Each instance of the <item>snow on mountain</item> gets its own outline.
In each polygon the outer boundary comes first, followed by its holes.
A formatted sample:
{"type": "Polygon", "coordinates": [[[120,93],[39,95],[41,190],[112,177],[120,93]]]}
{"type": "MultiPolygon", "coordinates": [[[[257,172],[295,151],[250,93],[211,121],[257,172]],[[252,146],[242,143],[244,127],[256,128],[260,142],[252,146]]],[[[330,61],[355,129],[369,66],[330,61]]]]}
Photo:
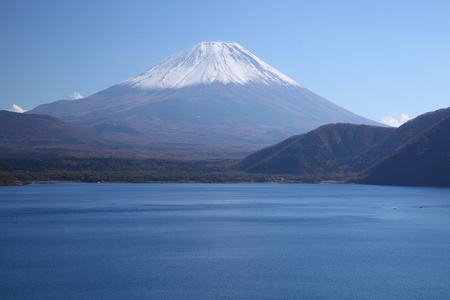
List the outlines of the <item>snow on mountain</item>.
{"type": "Polygon", "coordinates": [[[187,86],[199,84],[220,83],[227,84],[232,83],[236,84],[259,83],[266,84],[275,83],[284,86],[300,86],[300,85],[277,70],[261,60],[238,44],[233,42],[202,42],[189,49],[183,51],[170,57],[164,61],[130,79],[124,81],[120,85],[145,89],[182,88],[187,86]]]}
{"type": "Polygon", "coordinates": [[[354,114],[308,90],[255,56],[236,43],[218,42],[203,42],[173,56],[136,76],[85,98],[73,100],[62,100],[38,106],[28,113],[52,115],[83,128],[101,138],[119,143],[136,144],[152,149],[152,155],[161,157],[196,158],[240,157],[244,154],[260,149],[295,134],[305,133],[323,124],[343,122],[347,123],[380,125],[375,122],[354,114]]]}

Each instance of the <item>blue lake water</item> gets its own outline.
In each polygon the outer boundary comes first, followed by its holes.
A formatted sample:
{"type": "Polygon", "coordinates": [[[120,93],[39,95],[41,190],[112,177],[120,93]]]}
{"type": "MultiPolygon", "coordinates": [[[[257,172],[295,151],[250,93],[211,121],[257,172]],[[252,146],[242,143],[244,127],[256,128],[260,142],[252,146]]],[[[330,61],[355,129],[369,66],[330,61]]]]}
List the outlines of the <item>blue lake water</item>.
{"type": "Polygon", "coordinates": [[[0,188],[0,299],[300,299],[450,299],[450,189],[350,185],[267,184],[55,184],[0,188]]]}

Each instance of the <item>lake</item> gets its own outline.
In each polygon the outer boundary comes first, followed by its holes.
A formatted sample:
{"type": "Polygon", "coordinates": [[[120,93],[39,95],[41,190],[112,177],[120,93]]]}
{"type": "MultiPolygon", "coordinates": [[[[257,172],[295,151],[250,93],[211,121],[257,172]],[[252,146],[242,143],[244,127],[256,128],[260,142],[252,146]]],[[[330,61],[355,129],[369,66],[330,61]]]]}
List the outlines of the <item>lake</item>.
{"type": "Polygon", "coordinates": [[[353,185],[263,184],[74,184],[32,185],[0,188],[0,299],[331,299],[448,299],[450,295],[450,189],[353,185]]]}

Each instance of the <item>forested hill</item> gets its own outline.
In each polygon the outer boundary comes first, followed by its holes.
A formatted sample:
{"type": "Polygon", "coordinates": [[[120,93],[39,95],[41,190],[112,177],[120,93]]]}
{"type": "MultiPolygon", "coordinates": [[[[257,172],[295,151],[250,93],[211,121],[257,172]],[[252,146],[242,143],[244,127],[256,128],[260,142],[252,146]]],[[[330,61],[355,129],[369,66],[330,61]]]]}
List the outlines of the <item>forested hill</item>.
{"type": "Polygon", "coordinates": [[[354,171],[360,172],[375,164],[390,154],[410,141],[415,137],[450,116],[450,108],[442,109],[436,111],[423,114],[407,122],[395,130],[393,131],[364,153],[355,158],[351,163],[354,171]]]}
{"type": "Polygon", "coordinates": [[[348,161],[362,154],[375,144],[394,130],[393,128],[364,125],[346,124],[329,124],[320,127],[308,133],[289,138],[282,142],[254,153],[244,159],[241,165],[241,169],[247,172],[260,173],[289,174],[316,174],[337,172],[344,171],[346,165],[348,161]]]}
{"type": "Polygon", "coordinates": [[[80,129],[72,125],[66,123],[54,117],[45,115],[23,114],[6,111],[0,111],[0,155],[40,155],[44,154],[51,155],[57,155],[63,153],[97,153],[109,147],[108,144],[92,136],[80,129]]]}
{"type": "Polygon", "coordinates": [[[419,185],[431,185],[448,186],[450,177],[449,160],[450,149],[449,144],[450,130],[447,125],[450,114],[450,107],[421,115],[397,128],[389,128],[350,124],[329,124],[305,134],[289,138],[279,143],[256,152],[244,159],[240,166],[242,171],[255,173],[288,174],[320,176],[322,174],[356,174],[359,178],[368,176],[363,183],[386,184],[419,185]]]}
{"type": "Polygon", "coordinates": [[[446,186],[450,187],[450,115],[447,118],[423,132],[382,160],[367,171],[368,175],[361,183],[388,185],[434,186],[446,186]]]}

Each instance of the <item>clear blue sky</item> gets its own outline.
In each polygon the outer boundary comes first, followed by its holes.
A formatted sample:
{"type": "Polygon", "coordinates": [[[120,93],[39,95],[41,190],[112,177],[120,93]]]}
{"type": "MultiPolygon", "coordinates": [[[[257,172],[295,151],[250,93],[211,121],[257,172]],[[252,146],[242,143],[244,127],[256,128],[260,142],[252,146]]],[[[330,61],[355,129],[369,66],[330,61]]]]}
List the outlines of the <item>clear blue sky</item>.
{"type": "Polygon", "coordinates": [[[343,0],[325,1],[263,1],[230,0],[224,1],[131,1],[97,0],[55,1],[14,0],[0,2],[0,109],[10,109],[14,103],[26,109],[61,99],[69,99],[74,91],[87,97],[153,66],[169,56],[203,41],[235,41],[260,58],[313,92],[353,112],[380,122],[384,117],[404,114],[413,117],[428,111],[450,106],[450,0],[431,0],[425,1],[409,0],[347,1],[343,0]]]}

